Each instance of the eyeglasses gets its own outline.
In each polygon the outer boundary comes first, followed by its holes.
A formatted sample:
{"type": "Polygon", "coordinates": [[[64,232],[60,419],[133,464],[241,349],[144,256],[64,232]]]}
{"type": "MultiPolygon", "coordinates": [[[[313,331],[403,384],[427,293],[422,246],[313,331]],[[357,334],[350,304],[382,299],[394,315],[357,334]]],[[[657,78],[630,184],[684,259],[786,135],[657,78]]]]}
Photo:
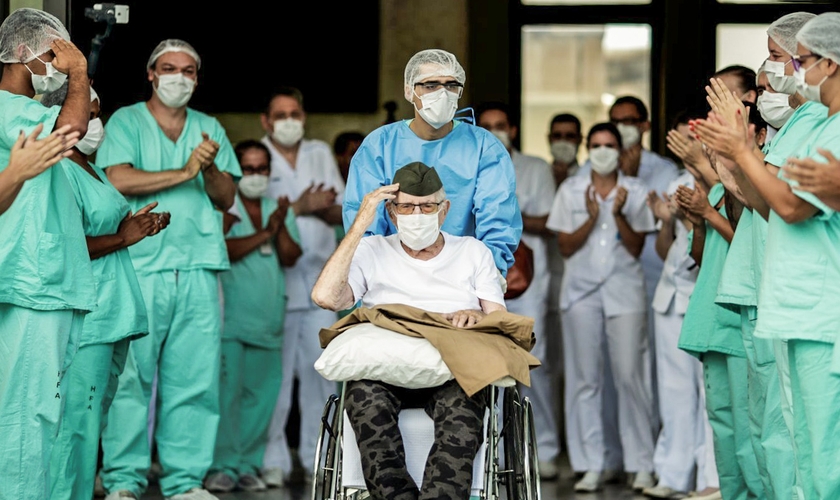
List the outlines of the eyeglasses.
{"type": "Polygon", "coordinates": [[[257,167],[251,166],[241,166],[241,170],[243,174],[266,174],[270,173],[270,166],[261,166],[257,167]]]}
{"type": "Polygon", "coordinates": [[[615,119],[610,119],[610,122],[615,125],[619,124],[630,125],[636,125],[642,122],[642,118],[632,117],[625,117],[627,118],[615,119]]]}
{"type": "Polygon", "coordinates": [[[450,82],[429,81],[425,82],[414,83],[414,87],[421,87],[424,91],[428,93],[436,91],[442,88],[454,93],[458,93],[460,97],[464,87],[461,83],[454,81],[450,82]]]}
{"type": "Polygon", "coordinates": [[[791,62],[795,71],[799,71],[802,66],[802,63],[807,59],[813,57],[813,58],[822,59],[822,56],[815,54],[806,54],[802,55],[792,56],[791,62]]]}
{"type": "Polygon", "coordinates": [[[408,203],[392,203],[397,214],[402,215],[409,215],[414,213],[415,207],[419,207],[421,212],[424,214],[431,214],[435,213],[439,210],[439,206],[446,200],[437,203],[431,202],[418,204],[408,203]]]}

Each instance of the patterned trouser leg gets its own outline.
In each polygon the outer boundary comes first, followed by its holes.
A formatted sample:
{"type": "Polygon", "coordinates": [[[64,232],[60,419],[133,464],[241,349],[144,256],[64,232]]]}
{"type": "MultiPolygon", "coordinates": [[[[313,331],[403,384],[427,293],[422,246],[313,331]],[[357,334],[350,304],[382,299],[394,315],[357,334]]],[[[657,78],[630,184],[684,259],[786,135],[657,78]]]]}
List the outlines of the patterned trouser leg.
{"type": "Polygon", "coordinates": [[[373,381],[347,382],[345,394],[345,408],[357,438],[367,488],[373,499],[467,499],[471,491],[473,461],[483,439],[483,418],[486,405],[486,397],[483,391],[469,399],[454,380],[437,388],[416,390],[404,389],[373,381]],[[406,469],[404,446],[398,426],[398,413],[402,407],[417,407],[418,401],[435,423],[435,439],[425,466],[422,495],[406,469]]]}

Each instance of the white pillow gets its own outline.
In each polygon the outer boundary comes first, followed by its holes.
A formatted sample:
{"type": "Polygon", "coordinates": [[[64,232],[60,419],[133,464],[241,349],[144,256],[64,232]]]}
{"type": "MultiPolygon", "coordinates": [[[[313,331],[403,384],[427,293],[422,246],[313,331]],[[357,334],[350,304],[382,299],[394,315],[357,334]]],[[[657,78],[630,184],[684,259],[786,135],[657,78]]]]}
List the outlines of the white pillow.
{"type": "Polygon", "coordinates": [[[375,380],[398,386],[412,389],[434,387],[441,385],[454,377],[442,359],[438,350],[425,338],[413,337],[385,329],[369,323],[363,323],[347,330],[333,339],[324,350],[314,365],[315,369],[325,378],[332,381],[375,380]]]}
{"type": "MultiPolygon", "coordinates": [[[[340,382],[365,379],[379,381],[400,387],[412,389],[426,388],[439,386],[454,378],[449,369],[442,359],[438,350],[425,338],[410,336],[388,330],[370,323],[362,323],[347,330],[333,339],[324,350],[314,365],[315,370],[328,380],[340,382]]],[[[505,377],[493,384],[504,387],[515,384],[515,380],[510,377],[505,377]]]]}

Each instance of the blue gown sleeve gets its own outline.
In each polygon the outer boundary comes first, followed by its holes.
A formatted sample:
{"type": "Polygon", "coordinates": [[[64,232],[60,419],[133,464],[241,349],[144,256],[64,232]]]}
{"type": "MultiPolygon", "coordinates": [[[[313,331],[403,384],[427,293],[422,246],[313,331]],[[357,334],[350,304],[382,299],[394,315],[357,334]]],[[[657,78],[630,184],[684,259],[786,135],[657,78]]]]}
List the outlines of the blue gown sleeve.
{"type": "MultiPolygon", "coordinates": [[[[391,180],[385,178],[385,171],[382,159],[383,155],[381,144],[371,140],[369,135],[362,143],[352,158],[342,206],[342,215],[344,230],[348,231],[354,220],[365,195],[379,187],[390,184],[391,180]]],[[[370,227],[366,230],[366,235],[390,235],[390,230],[386,212],[385,203],[382,203],[370,227]]]]}
{"type": "Polygon", "coordinates": [[[504,277],[514,261],[513,254],[519,243],[523,227],[520,209],[516,196],[516,181],[514,168],[510,155],[500,144],[491,144],[482,155],[478,172],[474,197],[475,236],[491,249],[496,266],[504,277]]]}

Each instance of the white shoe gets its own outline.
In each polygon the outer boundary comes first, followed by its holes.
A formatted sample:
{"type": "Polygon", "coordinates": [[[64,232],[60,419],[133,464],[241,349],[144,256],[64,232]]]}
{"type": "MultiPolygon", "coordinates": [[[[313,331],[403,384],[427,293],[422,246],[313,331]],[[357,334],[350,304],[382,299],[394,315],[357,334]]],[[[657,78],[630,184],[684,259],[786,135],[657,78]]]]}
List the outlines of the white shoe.
{"type": "Polygon", "coordinates": [[[138,497],[135,494],[128,490],[117,490],[112,492],[105,497],[105,500],[113,500],[132,499],[137,500],[138,497]]]}
{"type": "Polygon", "coordinates": [[[632,486],[633,491],[641,492],[646,488],[651,488],[656,485],[653,477],[651,473],[646,471],[640,471],[635,474],[632,486]]]}
{"type": "Polygon", "coordinates": [[[253,474],[240,474],[237,485],[241,489],[245,491],[264,491],[268,488],[266,483],[261,479],[257,476],[253,474]]]}
{"type": "Polygon", "coordinates": [[[693,500],[722,500],[722,496],[720,490],[716,491],[706,495],[700,496],[691,496],[690,498],[693,500]]]}
{"type": "Polygon", "coordinates": [[[207,491],[207,490],[199,488],[192,488],[186,492],[179,494],[174,495],[165,499],[167,500],[219,500],[218,498],[207,491]]]}
{"type": "Polygon", "coordinates": [[[589,471],[584,474],[583,478],[574,484],[574,491],[579,492],[595,492],[601,490],[603,483],[601,477],[602,475],[600,471],[589,471]]]}
{"type": "Polygon", "coordinates": [[[286,479],[286,475],[284,471],[280,468],[270,468],[261,470],[261,477],[264,483],[270,488],[277,488],[285,486],[286,479]]]}
{"type": "Polygon", "coordinates": [[[540,479],[548,481],[556,480],[558,476],[558,469],[554,461],[540,461],[538,463],[540,479]]]}
{"type": "Polygon", "coordinates": [[[204,488],[209,491],[214,492],[232,492],[236,487],[237,483],[233,478],[223,472],[214,472],[204,479],[204,488]]]}
{"type": "Polygon", "coordinates": [[[659,484],[653,487],[644,488],[641,492],[645,495],[653,498],[668,499],[679,499],[688,497],[687,493],[679,491],[664,485],[659,484]]]}

